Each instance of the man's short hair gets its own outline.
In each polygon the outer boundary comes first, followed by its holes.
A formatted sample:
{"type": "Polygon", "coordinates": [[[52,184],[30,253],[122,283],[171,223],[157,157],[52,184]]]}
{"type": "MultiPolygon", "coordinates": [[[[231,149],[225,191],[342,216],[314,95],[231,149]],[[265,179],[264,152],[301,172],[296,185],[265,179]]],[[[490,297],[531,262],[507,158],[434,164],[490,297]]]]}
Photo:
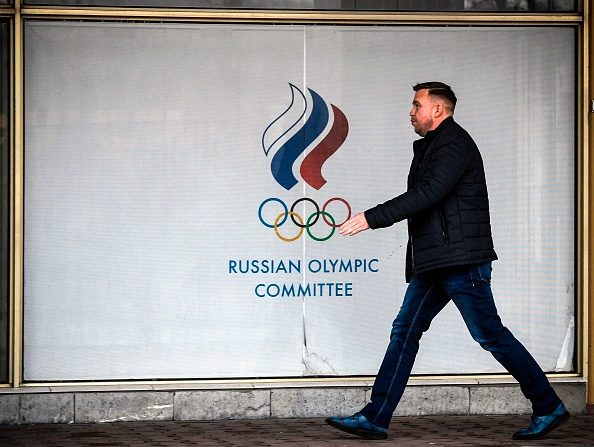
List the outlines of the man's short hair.
{"type": "Polygon", "coordinates": [[[429,94],[429,95],[436,96],[443,99],[450,107],[452,112],[454,111],[456,104],[457,100],[456,96],[449,85],[441,82],[425,82],[416,84],[413,88],[415,92],[420,90],[427,89],[429,94]]]}

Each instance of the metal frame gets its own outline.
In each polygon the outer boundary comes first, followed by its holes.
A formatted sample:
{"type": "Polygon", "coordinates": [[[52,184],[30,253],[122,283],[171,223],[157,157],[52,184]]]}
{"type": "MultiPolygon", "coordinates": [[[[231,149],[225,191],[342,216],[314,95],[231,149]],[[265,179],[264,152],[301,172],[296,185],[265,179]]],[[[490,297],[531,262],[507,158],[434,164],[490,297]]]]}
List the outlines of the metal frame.
{"type": "MultiPolygon", "coordinates": [[[[417,13],[297,11],[207,10],[136,8],[27,7],[22,5],[22,0],[15,0],[14,8],[0,6],[0,16],[12,17],[12,71],[11,187],[10,245],[11,249],[9,305],[12,325],[10,332],[10,383],[0,387],[97,386],[173,384],[189,383],[200,389],[202,385],[215,383],[238,387],[241,383],[309,383],[314,386],[322,386],[338,382],[360,382],[374,379],[369,377],[347,378],[310,378],[219,380],[192,380],[102,382],[24,383],[22,373],[23,339],[23,271],[24,181],[23,62],[23,22],[28,19],[67,20],[148,21],[167,22],[320,23],[343,24],[422,25],[572,26],[578,29],[577,64],[577,184],[577,299],[576,314],[580,319],[577,325],[577,349],[578,367],[576,373],[550,374],[556,378],[594,378],[594,358],[588,347],[594,336],[594,300],[590,293],[590,261],[594,262],[594,250],[590,250],[593,233],[590,229],[591,197],[590,190],[594,185],[589,173],[594,166],[590,153],[594,140],[590,125],[590,90],[594,89],[594,80],[590,66],[591,58],[590,51],[594,46],[592,32],[592,11],[588,1],[579,1],[578,12],[565,14],[509,13],[417,13]]],[[[499,378],[509,376],[479,374],[462,376],[461,380],[499,378]]],[[[414,380],[457,380],[457,376],[419,377],[414,380]]],[[[594,402],[594,386],[588,388],[588,402],[594,402]]]]}
{"type": "Polygon", "coordinates": [[[594,207],[592,191],[593,186],[593,179],[590,174],[594,168],[594,158],[590,156],[594,145],[594,111],[589,106],[594,96],[594,8],[591,2],[586,0],[583,4],[584,23],[582,25],[582,42],[581,55],[582,77],[580,86],[583,90],[582,95],[584,103],[581,108],[583,115],[582,144],[583,150],[584,178],[579,190],[582,191],[583,221],[582,241],[583,251],[582,255],[583,271],[582,295],[579,300],[582,304],[582,325],[578,332],[582,343],[582,354],[584,375],[587,380],[586,391],[586,399],[589,414],[594,412],[594,387],[592,383],[594,376],[594,325],[594,294],[590,291],[594,280],[594,275],[590,270],[590,266],[594,265],[593,232],[590,228],[594,218],[594,207]]]}
{"type": "Polygon", "coordinates": [[[23,6],[20,12],[24,18],[52,18],[61,19],[74,18],[78,19],[125,20],[190,21],[215,22],[250,22],[298,23],[405,24],[487,24],[508,26],[512,24],[578,24],[582,22],[582,15],[578,13],[556,14],[528,13],[517,14],[507,13],[424,13],[339,11],[318,11],[306,10],[302,11],[282,10],[253,10],[229,9],[225,10],[207,9],[175,9],[171,10],[151,8],[89,8],[55,7],[55,8],[23,6]]]}

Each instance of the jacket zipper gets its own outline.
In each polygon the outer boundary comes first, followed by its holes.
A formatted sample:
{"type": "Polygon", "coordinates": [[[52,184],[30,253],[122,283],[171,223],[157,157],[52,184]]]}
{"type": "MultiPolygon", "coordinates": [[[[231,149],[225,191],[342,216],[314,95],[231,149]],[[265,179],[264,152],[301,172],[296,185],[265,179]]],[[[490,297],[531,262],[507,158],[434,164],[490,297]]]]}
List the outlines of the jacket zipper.
{"type": "Polygon", "coordinates": [[[415,265],[414,258],[414,251],[413,238],[411,234],[410,238],[411,250],[411,261],[412,267],[411,269],[414,274],[415,265]]]}
{"type": "Polygon", "coordinates": [[[445,244],[448,245],[449,243],[449,237],[447,229],[447,221],[445,217],[445,215],[441,209],[439,211],[440,222],[441,226],[442,236],[443,239],[445,244]]]}

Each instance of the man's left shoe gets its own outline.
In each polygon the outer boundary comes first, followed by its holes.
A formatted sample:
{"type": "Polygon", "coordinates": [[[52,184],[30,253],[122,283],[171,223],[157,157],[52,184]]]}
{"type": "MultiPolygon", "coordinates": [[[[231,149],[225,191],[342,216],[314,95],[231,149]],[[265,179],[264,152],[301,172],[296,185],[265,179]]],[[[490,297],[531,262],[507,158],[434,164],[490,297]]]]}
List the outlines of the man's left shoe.
{"type": "Polygon", "coordinates": [[[348,417],[330,417],[325,420],[327,424],[345,432],[363,437],[369,439],[387,439],[387,430],[376,425],[371,422],[360,413],[356,413],[352,416],[348,417]]]}
{"type": "Polygon", "coordinates": [[[553,412],[548,415],[542,416],[532,416],[530,425],[527,428],[520,430],[513,434],[513,439],[520,440],[526,440],[539,439],[569,420],[570,414],[562,403],[557,406],[553,412]]]}

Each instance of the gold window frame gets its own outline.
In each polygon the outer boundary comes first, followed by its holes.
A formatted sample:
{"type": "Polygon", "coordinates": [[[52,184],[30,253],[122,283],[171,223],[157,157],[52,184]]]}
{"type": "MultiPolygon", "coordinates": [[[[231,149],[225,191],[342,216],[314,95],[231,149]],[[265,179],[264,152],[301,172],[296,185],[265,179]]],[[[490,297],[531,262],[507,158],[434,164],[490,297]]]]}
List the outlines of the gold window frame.
{"type": "MultiPolygon", "coordinates": [[[[14,5],[0,5],[0,17],[11,21],[11,77],[10,186],[10,263],[9,280],[10,286],[9,307],[10,311],[9,346],[9,382],[0,386],[17,388],[53,385],[24,382],[22,373],[23,343],[23,290],[24,186],[23,43],[23,24],[29,20],[78,20],[229,23],[269,23],[390,25],[479,26],[569,26],[577,30],[577,139],[577,193],[577,241],[576,250],[577,296],[576,311],[577,369],[575,373],[551,374],[552,377],[587,380],[587,401],[591,407],[594,403],[594,348],[588,347],[594,340],[594,294],[591,289],[594,279],[594,272],[590,272],[590,265],[594,265],[594,227],[594,221],[591,217],[594,209],[594,176],[589,175],[594,166],[591,155],[594,139],[591,122],[594,111],[594,73],[591,67],[594,62],[594,35],[592,6],[589,1],[578,0],[578,12],[564,13],[518,13],[436,12],[416,13],[400,12],[322,11],[306,10],[300,11],[278,10],[122,8],[80,7],[43,7],[23,5],[21,0],[15,0],[14,5]]],[[[271,380],[253,380],[249,382],[308,382],[313,385],[317,382],[332,383],[335,379],[294,378],[271,380]]],[[[202,383],[234,384],[234,380],[197,380],[190,382],[197,387],[202,383]]],[[[456,380],[447,376],[432,376],[416,380],[456,380]]],[[[485,379],[494,376],[484,375],[463,377],[485,379]]],[[[360,377],[351,380],[362,382],[372,378],[360,377]]],[[[95,381],[85,384],[96,386],[103,384],[95,381]]],[[[172,384],[181,382],[172,380],[160,383],[172,384]]],[[[55,386],[74,385],[74,383],[60,383],[55,386]]],[[[139,385],[149,382],[133,381],[139,385]]]]}

